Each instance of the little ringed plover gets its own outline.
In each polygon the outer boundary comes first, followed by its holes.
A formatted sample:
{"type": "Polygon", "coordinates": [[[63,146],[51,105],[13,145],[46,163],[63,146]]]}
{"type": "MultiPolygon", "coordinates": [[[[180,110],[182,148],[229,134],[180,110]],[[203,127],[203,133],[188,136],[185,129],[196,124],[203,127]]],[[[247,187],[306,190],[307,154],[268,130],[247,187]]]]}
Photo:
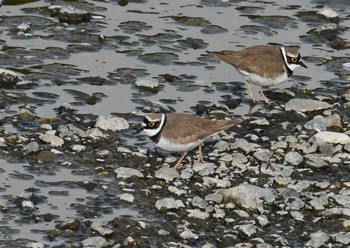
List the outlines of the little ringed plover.
{"type": "Polygon", "coordinates": [[[162,149],[173,152],[183,152],[181,157],[174,166],[174,169],[178,167],[187,154],[187,151],[199,146],[199,151],[198,160],[203,162],[203,157],[201,149],[201,144],[204,139],[242,122],[240,119],[226,120],[214,120],[201,118],[197,116],[183,113],[172,113],[166,114],[162,113],[150,114],[145,117],[142,124],[143,129],[143,133],[150,137],[150,138],[156,146],[162,149]]]}
{"type": "Polygon", "coordinates": [[[286,47],[278,47],[266,45],[255,46],[249,47],[239,51],[227,51],[207,52],[213,55],[217,58],[235,67],[238,71],[246,80],[248,90],[250,97],[255,104],[257,101],[253,94],[250,83],[254,84],[259,86],[259,92],[263,98],[266,104],[269,104],[269,100],[265,95],[262,88],[264,86],[270,86],[277,85],[285,81],[292,75],[294,70],[300,66],[307,67],[303,62],[300,54],[296,48],[286,47]]]}

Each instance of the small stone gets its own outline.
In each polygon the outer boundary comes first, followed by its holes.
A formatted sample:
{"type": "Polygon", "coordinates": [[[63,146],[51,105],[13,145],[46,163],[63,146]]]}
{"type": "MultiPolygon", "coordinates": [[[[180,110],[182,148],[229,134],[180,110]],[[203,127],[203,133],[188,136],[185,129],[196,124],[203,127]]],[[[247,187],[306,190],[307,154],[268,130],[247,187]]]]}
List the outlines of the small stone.
{"type": "Polygon", "coordinates": [[[259,149],[255,152],[254,152],[253,156],[260,161],[264,162],[268,162],[272,155],[270,151],[271,150],[265,149],[259,149]]]}
{"type": "Polygon", "coordinates": [[[257,220],[260,225],[264,227],[265,226],[269,224],[270,222],[267,217],[266,215],[261,215],[257,217],[257,220]]]}
{"type": "Polygon", "coordinates": [[[49,124],[42,124],[41,123],[40,128],[48,130],[52,130],[52,126],[49,124]]]}
{"type": "Polygon", "coordinates": [[[339,114],[332,114],[334,115],[327,116],[326,119],[326,126],[329,130],[336,131],[340,131],[342,130],[341,117],[340,118],[339,114]]]}
{"type": "Polygon", "coordinates": [[[260,126],[267,126],[271,124],[267,121],[267,119],[265,118],[261,118],[253,121],[250,121],[249,124],[254,124],[260,126]]]}
{"type": "Polygon", "coordinates": [[[325,131],[326,129],[326,124],[327,122],[325,117],[318,115],[317,115],[312,120],[308,122],[303,126],[307,129],[310,129],[318,131],[325,131]]]}
{"type": "Polygon", "coordinates": [[[350,210],[349,208],[345,208],[335,207],[333,208],[329,208],[322,212],[322,215],[332,218],[337,218],[342,215],[343,215],[348,218],[350,217],[350,210]]]}
{"type": "Polygon", "coordinates": [[[314,111],[323,110],[327,109],[331,107],[331,105],[325,102],[315,100],[307,99],[294,98],[292,99],[286,103],[285,108],[286,111],[290,111],[292,110],[300,112],[310,112],[314,111]]]}
{"type": "Polygon", "coordinates": [[[186,210],[189,214],[188,213],[188,217],[199,219],[203,219],[203,220],[208,218],[210,217],[209,213],[205,212],[207,211],[202,211],[198,209],[188,209],[186,210]]]}
{"type": "Polygon", "coordinates": [[[263,212],[264,207],[264,203],[272,203],[276,199],[277,195],[276,191],[267,188],[263,188],[253,185],[247,183],[243,183],[235,187],[230,188],[221,190],[220,192],[226,200],[232,200],[237,203],[241,205],[244,209],[251,210],[256,209],[263,212]]]}
{"type": "Polygon", "coordinates": [[[50,144],[55,147],[58,146],[63,146],[64,142],[65,141],[61,138],[53,134],[49,133],[44,133],[46,134],[42,134],[39,136],[39,140],[40,139],[45,142],[50,144]]]}
{"type": "Polygon", "coordinates": [[[327,242],[329,241],[330,237],[328,234],[321,231],[316,231],[318,232],[311,233],[309,236],[310,240],[305,244],[305,247],[310,247],[314,248],[325,247],[327,242]]]}
{"type": "Polygon", "coordinates": [[[0,69],[0,82],[3,84],[15,84],[19,81],[19,77],[18,74],[12,71],[4,69],[0,69]]]}
{"type": "Polygon", "coordinates": [[[117,117],[109,117],[99,116],[96,121],[95,126],[97,128],[104,130],[116,131],[125,130],[129,128],[129,124],[128,123],[125,119],[117,117]]]}
{"type": "Polygon", "coordinates": [[[213,148],[219,152],[223,152],[229,150],[229,144],[225,141],[221,140],[217,142],[213,147],[213,148]]]}
{"type": "Polygon", "coordinates": [[[133,195],[128,193],[124,193],[120,195],[119,198],[120,199],[124,201],[132,203],[132,201],[133,203],[135,199],[133,195]]]}
{"type": "Polygon", "coordinates": [[[350,138],[347,134],[343,133],[333,132],[328,131],[324,131],[316,134],[312,137],[310,139],[311,142],[315,142],[322,141],[327,143],[336,144],[346,144],[350,142],[350,138]]]}
{"type": "Polygon", "coordinates": [[[218,204],[220,204],[222,202],[223,196],[221,194],[217,193],[211,193],[213,194],[208,194],[205,198],[206,201],[209,202],[214,202],[218,204]]]}
{"type": "Polygon", "coordinates": [[[286,199],[285,200],[284,202],[286,206],[286,210],[301,210],[305,205],[305,203],[299,198],[290,197],[286,199]]]}
{"type": "Polygon", "coordinates": [[[198,196],[195,196],[192,200],[192,206],[194,207],[198,207],[202,209],[205,209],[208,205],[208,204],[205,200],[198,196]]]}
{"type": "Polygon", "coordinates": [[[139,87],[151,88],[151,89],[159,87],[159,83],[155,81],[151,80],[153,81],[149,80],[137,80],[135,83],[136,86],[139,87]]]}
{"type": "Polygon", "coordinates": [[[332,197],[338,204],[344,207],[350,208],[350,195],[336,195],[332,197]]]}
{"type": "Polygon", "coordinates": [[[219,161],[221,161],[225,163],[229,163],[232,162],[233,158],[233,156],[229,154],[227,154],[225,155],[220,158],[219,157],[219,161]]]}
{"type": "Polygon", "coordinates": [[[350,233],[348,232],[342,232],[335,234],[333,237],[333,239],[337,242],[345,245],[349,245],[350,243],[350,233]]]}
{"type": "Polygon", "coordinates": [[[33,141],[34,142],[31,142],[24,147],[23,147],[22,151],[24,155],[27,155],[33,152],[35,152],[39,151],[40,147],[39,149],[39,144],[37,142],[33,141]]]}
{"type": "Polygon", "coordinates": [[[28,243],[24,246],[27,248],[42,248],[46,247],[42,244],[37,242],[30,242],[32,243],[28,243]]]}
{"type": "Polygon", "coordinates": [[[26,109],[21,109],[19,115],[18,114],[18,119],[22,121],[30,121],[34,119],[35,117],[34,115],[30,110],[26,109]]]}
{"type": "Polygon", "coordinates": [[[86,136],[95,140],[102,138],[108,137],[108,135],[105,135],[100,129],[96,127],[97,128],[92,128],[86,131],[86,136]]]}
{"type": "Polygon", "coordinates": [[[240,225],[234,226],[234,229],[238,231],[239,233],[240,234],[245,237],[249,237],[248,238],[257,233],[257,228],[252,224],[242,224],[244,225],[240,225]]]}
{"type": "Polygon", "coordinates": [[[290,152],[288,152],[285,156],[285,162],[289,163],[296,166],[302,163],[303,159],[303,156],[298,153],[299,152],[292,151],[290,152]]]}
{"type": "Polygon", "coordinates": [[[137,177],[141,178],[144,177],[142,173],[138,170],[132,168],[124,167],[120,167],[116,169],[115,168],[114,173],[117,174],[117,178],[121,178],[126,179],[132,177],[137,177]]]}
{"type": "Polygon", "coordinates": [[[311,167],[316,168],[320,168],[327,167],[328,165],[323,159],[316,155],[312,154],[308,154],[305,156],[306,160],[306,164],[310,166],[311,167]]]}
{"type": "Polygon", "coordinates": [[[188,229],[186,230],[181,233],[180,232],[180,237],[183,239],[199,239],[199,236],[190,230],[188,229]]]}
{"type": "Polygon", "coordinates": [[[181,200],[176,200],[173,198],[165,198],[158,200],[155,204],[156,210],[166,210],[175,209],[184,208],[185,206],[181,200]]]}
{"type": "Polygon", "coordinates": [[[238,139],[236,142],[231,145],[231,148],[234,149],[238,149],[242,150],[246,153],[248,153],[256,151],[256,148],[259,147],[257,144],[249,143],[247,140],[243,139],[238,139]]]}
{"type": "Polygon", "coordinates": [[[289,146],[288,145],[286,141],[279,141],[275,143],[271,146],[271,150],[284,149],[285,149],[289,146]]]}
{"type": "Polygon", "coordinates": [[[272,163],[263,163],[261,166],[260,171],[265,174],[270,175],[275,177],[280,176],[284,177],[284,178],[288,177],[294,172],[294,168],[290,166],[286,166],[274,163],[270,162],[272,163]]]}
{"type": "Polygon", "coordinates": [[[93,237],[83,240],[81,243],[83,247],[84,248],[100,248],[107,247],[109,245],[105,238],[98,236],[94,236],[96,237],[93,237]]]}
{"type": "Polygon", "coordinates": [[[72,145],[71,148],[72,150],[79,153],[80,152],[85,151],[87,147],[84,145],[74,144],[76,145],[72,145]]]}
{"type": "Polygon", "coordinates": [[[198,173],[201,176],[207,176],[213,174],[215,171],[214,165],[216,164],[205,162],[202,163],[196,162],[193,164],[193,171],[198,173]]]}
{"type": "Polygon", "coordinates": [[[175,168],[163,167],[161,168],[155,172],[155,177],[159,179],[162,179],[168,182],[170,182],[174,180],[174,179],[179,177],[180,176],[178,172],[175,168]]]}
{"type": "Polygon", "coordinates": [[[97,232],[103,236],[107,236],[108,235],[113,234],[113,230],[110,230],[112,229],[102,227],[100,224],[94,222],[94,223],[91,224],[91,229],[97,232]]]}
{"type": "Polygon", "coordinates": [[[203,182],[203,185],[208,187],[215,186],[219,188],[226,188],[231,186],[231,182],[230,184],[229,180],[213,178],[211,177],[204,177],[202,178],[203,182]]]}

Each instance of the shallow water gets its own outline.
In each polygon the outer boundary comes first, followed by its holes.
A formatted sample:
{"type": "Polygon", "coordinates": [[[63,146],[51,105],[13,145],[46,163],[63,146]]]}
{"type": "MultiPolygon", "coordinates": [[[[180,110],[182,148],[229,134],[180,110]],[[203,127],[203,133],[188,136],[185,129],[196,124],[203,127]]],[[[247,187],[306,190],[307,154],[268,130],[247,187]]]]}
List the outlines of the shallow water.
{"type": "MultiPolygon", "coordinates": [[[[25,4],[11,5],[5,0],[0,9],[0,41],[2,48],[0,59],[1,68],[13,70],[20,75],[21,83],[11,87],[4,87],[1,91],[12,99],[1,111],[5,117],[11,117],[24,107],[30,107],[38,117],[54,118],[59,107],[68,102],[79,114],[111,115],[135,112],[160,102],[179,112],[194,112],[193,108],[200,103],[208,106],[213,104],[224,105],[227,99],[244,99],[231,111],[238,116],[247,115],[250,109],[247,92],[242,78],[236,70],[227,64],[216,62],[206,55],[206,51],[223,50],[235,50],[258,44],[293,45],[298,46],[309,69],[298,68],[291,80],[266,91],[271,94],[276,89],[299,88],[312,91],[317,88],[332,87],[323,83],[331,81],[337,87],[348,89],[349,70],[341,67],[342,63],[349,62],[350,8],[346,1],[330,5],[341,17],[339,30],[334,33],[345,41],[340,50],[333,49],[323,33],[313,35],[312,30],[330,22],[315,13],[327,5],[324,1],[299,1],[292,4],[288,1],[233,1],[223,2],[214,0],[204,1],[132,1],[123,8],[114,1],[35,1],[25,4]],[[74,6],[92,13],[93,17],[90,21],[73,24],[60,24],[57,17],[50,17],[46,8],[52,4],[74,6]],[[157,90],[146,90],[135,85],[135,81],[143,79],[159,82],[157,90]],[[32,27],[26,37],[15,30],[18,25],[29,20],[32,27]],[[104,41],[97,40],[101,34],[105,37],[104,41]],[[161,53],[159,57],[154,57],[151,53],[161,53]],[[172,82],[169,75],[178,77],[172,82]],[[211,24],[223,29],[214,29],[211,24]]],[[[75,173],[76,168],[54,166],[48,173],[28,170],[28,162],[10,162],[2,160],[1,207],[14,206],[7,196],[19,196],[25,189],[38,188],[40,195],[45,197],[44,202],[36,206],[36,212],[57,214],[57,219],[51,222],[40,222],[33,227],[20,223],[21,216],[27,216],[15,209],[2,217],[2,226],[9,227],[8,231],[0,231],[0,240],[31,239],[48,245],[59,244],[61,240],[49,241],[46,235],[39,231],[53,229],[57,223],[83,216],[72,206],[78,202],[89,205],[88,199],[104,193],[103,187],[91,192],[78,185],[87,181],[105,181],[109,188],[115,182],[113,177],[97,179],[94,173],[75,173]],[[55,195],[54,191],[62,192],[55,195]]],[[[117,216],[130,215],[136,218],[141,218],[137,210],[100,204],[111,211],[95,217],[94,221],[104,223],[117,216]]],[[[9,133],[19,132],[10,122],[5,121],[2,130],[9,133]]],[[[262,102],[251,111],[265,108],[262,102]]],[[[257,87],[253,86],[254,94],[259,97],[257,87]]],[[[285,104],[285,98],[275,98],[285,104]]],[[[69,160],[69,155],[61,161],[69,160]]],[[[82,164],[82,171],[87,167],[82,164]]]]}

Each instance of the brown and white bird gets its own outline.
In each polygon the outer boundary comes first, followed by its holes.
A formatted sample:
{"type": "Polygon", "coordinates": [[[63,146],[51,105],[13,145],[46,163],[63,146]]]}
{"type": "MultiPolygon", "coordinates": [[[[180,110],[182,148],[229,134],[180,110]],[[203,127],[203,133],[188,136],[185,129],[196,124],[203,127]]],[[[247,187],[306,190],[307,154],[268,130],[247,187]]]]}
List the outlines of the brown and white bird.
{"type": "Polygon", "coordinates": [[[161,113],[157,114],[150,114],[145,117],[142,124],[143,128],[143,133],[150,137],[154,144],[162,149],[173,152],[184,152],[173,168],[178,167],[187,154],[187,151],[191,150],[199,145],[199,151],[198,160],[203,162],[203,157],[201,149],[201,144],[203,140],[219,132],[238,124],[243,121],[239,119],[227,120],[214,120],[201,118],[197,116],[183,113],[170,113],[168,114],[161,113]]]}
{"type": "Polygon", "coordinates": [[[250,97],[255,104],[257,101],[253,94],[250,83],[254,84],[259,86],[259,92],[263,98],[266,104],[269,104],[269,100],[265,95],[262,88],[264,86],[272,86],[277,85],[285,81],[292,75],[294,70],[300,66],[307,67],[303,62],[300,54],[296,48],[286,47],[278,47],[266,45],[255,46],[249,47],[239,51],[228,51],[208,52],[208,53],[225,62],[235,67],[238,71],[246,80],[248,90],[250,97]]]}

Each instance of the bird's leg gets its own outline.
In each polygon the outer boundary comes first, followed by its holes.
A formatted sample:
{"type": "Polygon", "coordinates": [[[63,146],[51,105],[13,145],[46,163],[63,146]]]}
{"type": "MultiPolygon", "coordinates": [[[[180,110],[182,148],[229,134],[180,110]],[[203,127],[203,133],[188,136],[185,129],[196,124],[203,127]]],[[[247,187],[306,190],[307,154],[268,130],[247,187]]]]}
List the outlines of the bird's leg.
{"type": "Polygon", "coordinates": [[[176,169],[180,164],[187,154],[187,151],[184,151],[182,155],[173,168],[175,168],[176,169]]]}
{"type": "Polygon", "coordinates": [[[198,152],[199,152],[198,157],[198,162],[201,162],[202,164],[203,160],[203,155],[201,145],[201,143],[198,148],[199,149],[198,152]]]}
{"type": "Polygon", "coordinates": [[[263,98],[265,103],[265,104],[269,105],[270,104],[270,100],[266,97],[263,91],[262,86],[259,86],[259,92],[263,98]]]}
{"type": "Polygon", "coordinates": [[[247,87],[250,97],[253,102],[253,103],[257,103],[257,100],[254,95],[252,91],[252,88],[249,81],[247,79],[246,83],[247,87]]]}

